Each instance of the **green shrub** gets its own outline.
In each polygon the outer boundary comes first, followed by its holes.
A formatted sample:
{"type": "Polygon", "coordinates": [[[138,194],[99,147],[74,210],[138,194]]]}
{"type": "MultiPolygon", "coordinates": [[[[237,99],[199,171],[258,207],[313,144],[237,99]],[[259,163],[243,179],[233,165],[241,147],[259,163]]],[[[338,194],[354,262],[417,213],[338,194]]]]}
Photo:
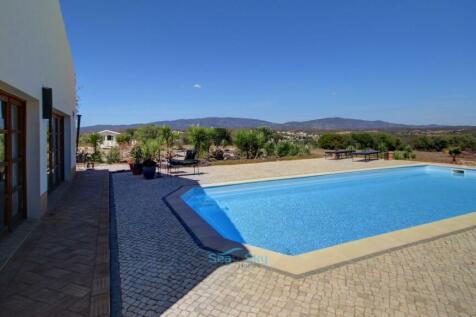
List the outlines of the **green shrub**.
{"type": "Polygon", "coordinates": [[[452,147],[458,147],[461,151],[463,150],[467,150],[476,151],[476,137],[466,134],[464,135],[454,135],[448,138],[448,145],[452,147]]]}
{"type": "Polygon", "coordinates": [[[115,163],[119,163],[120,161],[120,152],[118,148],[119,147],[112,147],[109,153],[107,154],[106,159],[107,163],[110,164],[115,163]]]}
{"type": "Polygon", "coordinates": [[[288,156],[296,156],[300,154],[300,150],[301,150],[299,145],[294,143],[290,142],[289,153],[288,151],[288,156]]]}
{"type": "Polygon", "coordinates": [[[280,139],[280,136],[274,131],[270,128],[266,127],[260,127],[256,129],[256,131],[262,134],[265,143],[273,141],[276,142],[280,139]]]}
{"type": "Polygon", "coordinates": [[[102,155],[98,150],[97,152],[95,152],[90,156],[92,161],[96,162],[101,163],[103,162],[102,155]]]}
{"type": "Polygon", "coordinates": [[[425,151],[442,151],[446,148],[453,147],[458,147],[462,150],[476,150],[476,137],[469,134],[465,134],[453,135],[446,134],[444,135],[437,135],[429,136],[425,135],[417,136],[413,136],[409,138],[409,143],[412,144],[415,149],[425,151]]]}
{"type": "Polygon", "coordinates": [[[170,156],[170,154],[174,145],[176,140],[180,137],[177,131],[173,131],[171,127],[169,126],[163,126],[161,129],[160,138],[161,139],[157,141],[160,143],[164,143],[166,147],[167,156],[170,156]]]}
{"type": "Polygon", "coordinates": [[[461,150],[459,147],[450,147],[448,150],[448,154],[453,157],[453,162],[456,162],[456,157],[461,154],[462,151],[461,150]]]}
{"type": "Polygon", "coordinates": [[[375,144],[374,139],[371,134],[367,133],[352,133],[351,136],[352,144],[353,144],[358,148],[362,149],[371,148],[375,148],[375,144]]]}
{"type": "MultiPolygon", "coordinates": [[[[103,136],[101,134],[94,132],[94,133],[82,135],[80,139],[82,143],[89,145],[93,147],[93,151],[94,153],[98,153],[99,151],[99,146],[103,140],[103,136]]],[[[100,157],[100,155],[96,154],[96,157],[100,157]]]]}
{"type": "Polygon", "coordinates": [[[300,148],[300,154],[305,155],[309,155],[311,154],[311,150],[309,146],[307,145],[301,145],[300,148]]]}
{"type": "Polygon", "coordinates": [[[384,143],[380,143],[377,148],[377,150],[383,153],[388,151],[389,150],[386,144],[384,143]]]}
{"type": "Polygon", "coordinates": [[[434,149],[433,146],[433,140],[427,136],[419,136],[415,138],[414,137],[413,143],[412,141],[414,147],[419,150],[427,151],[431,151],[434,149]]]}
{"type": "Polygon", "coordinates": [[[161,146],[163,142],[163,138],[158,138],[156,139],[151,139],[147,140],[142,144],[141,149],[143,154],[143,158],[147,160],[155,160],[157,157],[161,146]]]}
{"type": "Polygon", "coordinates": [[[153,139],[157,139],[160,137],[161,133],[161,129],[159,126],[153,125],[147,125],[136,129],[133,133],[134,133],[134,138],[142,143],[147,142],[145,141],[153,139]]]}
{"type": "Polygon", "coordinates": [[[131,149],[130,154],[131,158],[133,159],[135,164],[141,164],[144,158],[144,154],[141,147],[139,145],[136,145],[131,149]]]}
{"type": "Polygon", "coordinates": [[[281,141],[277,143],[276,148],[276,155],[279,157],[291,156],[304,155],[310,154],[310,150],[308,146],[293,142],[285,140],[286,141],[281,141]]]}
{"type": "Polygon", "coordinates": [[[132,138],[130,134],[122,133],[116,137],[117,144],[129,144],[131,142],[132,138]]]}
{"type": "Polygon", "coordinates": [[[416,154],[413,152],[412,148],[408,145],[406,145],[403,151],[395,151],[394,154],[394,159],[397,160],[412,160],[416,158],[416,154]]]}
{"type": "Polygon", "coordinates": [[[220,146],[224,146],[228,145],[232,143],[232,138],[231,133],[228,129],[224,128],[212,128],[211,133],[211,138],[213,143],[216,147],[220,146]]]}
{"type": "Polygon", "coordinates": [[[276,155],[279,157],[283,157],[291,155],[290,152],[291,152],[292,144],[291,142],[287,141],[281,141],[283,142],[279,142],[276,147],[276,155]]]}
{"type": "Polygon", "coordinates": [[[332,133],[325,133],[320,136],[318,141],[317,143],[320,148],[325,149],[341,149],[345,148],[350,145],[352,145],[350,137],[348,135],[332,133]]]}
{"type": "Polygon", "coordinates": [[[188,129],[187,134],[187,138],[197,152],[200,158],[203,154],[208,155],[212,141],[213,129],[209,128],[201,127],[197,126],[193,126],[188,129]]]}
{"type": "Polygon", "coordinates": [[[404,158],[404,152],[402,151],[395,151],[394,154],[394,159],[397,160],[403,160],[404,158]]]}
{"type": "Polygon", "coordinates": [[[234,141],[235,144],[241,153],[245,155],[247,159],[256,158],[260,155],[263,148],[265,144],[265,137],[263,133],[259,131],[255,130],[239,130],[236,134],[234,141]]]}
{"type": "Polygon", "coordinates": [[[371,148],[378,148],[384,145],[388,150],[392,151],[396,150],[405,151],[405,147],[408,145],[417,150],[426,151],[436,151],[440,152],[449,147],[459,147],[461,150],[476,151],[476,137],[470,133],[462,134],[451,134],[423,135],[395,134],[380,132],[359,132],[350,134],[332,133],[325,133],[321,135],[317,143],[320,148],[327,149],[340,149],[345,148],[350,145],[360,149],[371,148]]]}
{"type": "Polygon", "coordinates": [[[378,147],[384,146],[386,149],[392,151],[396,149],[400,146],[402,142],[401,139],[395,136],[388,133],[376,133],[371,135],[374,139],[374,144],[378,147]]]}
{"type": "Polygon", "coordinates": [[[276,144],[273,142],[267,142],[264,146],[265,155],[269,157],[275,156],[276,154],[276,144]]]}
{"type": "Polygon", "coordinates": [[[441,136],[434,136],[433,139],[432,145],[434,150],[439,152],[444,150],[448,145],[448,141],[445,137],[441,136]]]}

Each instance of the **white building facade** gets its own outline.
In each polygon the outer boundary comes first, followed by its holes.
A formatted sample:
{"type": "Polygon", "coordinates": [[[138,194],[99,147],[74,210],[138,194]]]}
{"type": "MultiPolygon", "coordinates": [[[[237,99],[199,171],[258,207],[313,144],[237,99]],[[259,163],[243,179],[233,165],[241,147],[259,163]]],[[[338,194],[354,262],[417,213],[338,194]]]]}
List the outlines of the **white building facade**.
{"type": "Polygon", "coordinates": [[[75,168],[76,101],[75,76],[71,54],[60,6],[59,0],[0,0],[0,99],[1,107],[0,130],[0,232],[5,231],[23,218],[40,218],[46,209],[49,193],[62,182],[72,180],[75,168]],[[44,97],[44,91],[49,91],[53,98],[44,97]],[[45,107],[49,102],[44,100],[51,100],[52,107],[45,107]]]}
{"type": "Polygon", "coordinates": [[[102,143],[101,141],[100,147],[103,149],[111,149],[112,147],[116,147],[118,144],[116,139],[119,134],[120,136],[120,133],[115,131],[109,130],[104,130],[99,132],[98,132],[103,138],[102,143]]]}

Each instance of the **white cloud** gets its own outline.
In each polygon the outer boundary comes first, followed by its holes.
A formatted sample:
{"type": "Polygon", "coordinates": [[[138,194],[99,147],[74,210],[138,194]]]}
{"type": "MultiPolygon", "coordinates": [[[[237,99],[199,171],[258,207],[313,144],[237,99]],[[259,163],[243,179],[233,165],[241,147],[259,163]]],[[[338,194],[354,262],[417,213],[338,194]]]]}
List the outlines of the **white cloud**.
{"type": "Polygon", "coordinates": [[[202,88],[201,84],[197,84],[199,83],[195,84],[194,83],[193,88],[200,89],[202,88]]]}

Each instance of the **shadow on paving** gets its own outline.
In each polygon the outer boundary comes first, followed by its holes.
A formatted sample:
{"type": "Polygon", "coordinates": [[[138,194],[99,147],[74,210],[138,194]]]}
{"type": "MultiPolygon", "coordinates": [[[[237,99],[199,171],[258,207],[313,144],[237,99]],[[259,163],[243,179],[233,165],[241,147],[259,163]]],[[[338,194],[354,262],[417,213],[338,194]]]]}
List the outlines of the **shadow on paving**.
{"type": "Polygon", "coordinates": [[[224,261],[214,261],[219,253],[202,248],[193,235],[162,199],[183,186],[199,186],[198,182],[177,176],[165,176],[148,181],[139,176],[133,176],[128,172],[111,173],[110,207],[111,213],[111,253],[112,257],[111,284],[112,316],[129,316],[156,315],[164,313],[195,287],[221,266],[227,264],[228,258],[224,261]]]}
{"type": "Polygon", "coordinates": [[[107,247],[108,227],[108,173],[104,171],[86,171],[77,173],[73,181],[64,185],[52,194],[59,197],[49,196],[49,204],[47,212],[23,244],[0,273],[0,316],[105,316],[109,315],[109,290],[108,286],[109,260],[107,247]],[[98,289],[97,285],[103,285],[102,290],[98,289]]]}

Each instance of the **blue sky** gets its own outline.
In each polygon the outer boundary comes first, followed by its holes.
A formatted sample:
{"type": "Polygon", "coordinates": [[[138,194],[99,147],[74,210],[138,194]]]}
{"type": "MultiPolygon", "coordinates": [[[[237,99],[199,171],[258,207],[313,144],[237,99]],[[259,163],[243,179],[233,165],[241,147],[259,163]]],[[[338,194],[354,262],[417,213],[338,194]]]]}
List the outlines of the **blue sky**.
{"type": "Polygon", "coordinates": [[[367,0],[332,1],[270,0],[61,0],[62,7],[76,69],[80,107],[85,125],[104,123],[119,124],[211,116],[228,116],[258,118],[278,122],[313,119],[336,116],[407,123],[476,124],[476,0],[401,0],[397,1],[367,0]]]}

